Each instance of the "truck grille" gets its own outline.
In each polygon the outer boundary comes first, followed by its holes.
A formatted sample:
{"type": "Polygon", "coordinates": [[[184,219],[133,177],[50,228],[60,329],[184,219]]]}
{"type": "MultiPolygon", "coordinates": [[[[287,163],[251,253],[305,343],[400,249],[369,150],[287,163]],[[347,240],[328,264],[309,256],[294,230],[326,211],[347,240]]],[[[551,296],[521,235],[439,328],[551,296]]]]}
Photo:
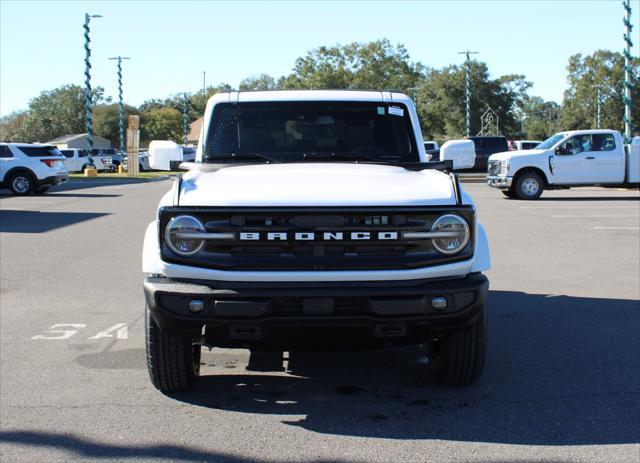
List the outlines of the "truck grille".
{"type": "Polygon", "coordinates": [[[167,207],[161,209],[159,218],[160,240],[163,260],[184,265],[234,271],[367,270],[409,269],[468,259],[472,256],[474,244],[474,217],[471,207],[423,208],[396,208],[392,209],[368,208],[339,209],[335,208],[284,208],[275,210],[259,208],[189,208],[167,207]],[[455,213],[466,219],[473,233],[464,251],[454,256],[445,256],[435,250],[429,239],[405,239],[403,233],[429,230],[436,219],[445,213],[455,213]],[[164,241],[164,229],[172,217],[185,214],[195,216],[206,226],[206,232],[231,235],[235,238],[208,240],[202,250],[193,256],[183,257],[172,252],[164,241]]]}

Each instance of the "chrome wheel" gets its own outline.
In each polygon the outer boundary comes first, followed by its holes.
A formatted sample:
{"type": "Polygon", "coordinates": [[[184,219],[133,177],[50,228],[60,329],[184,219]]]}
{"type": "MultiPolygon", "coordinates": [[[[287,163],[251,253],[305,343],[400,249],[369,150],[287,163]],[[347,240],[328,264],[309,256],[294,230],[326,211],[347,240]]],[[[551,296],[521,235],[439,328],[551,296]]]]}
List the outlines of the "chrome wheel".
{"type": "Polygon", "coordinates": [[[522,184],[521,188],[524,194],[528,196],[534,196],[538,194],[540,190],[540,185],[537,179],[529,177],[524,180],[522,184]]]}
{"type": "Polygon", "coordinates": [[[30,179],[23,175],[19,175],[13,178],[12,184],[13,190],[18,194],[26,194],[29,190],[31,186],[30,179]]]}

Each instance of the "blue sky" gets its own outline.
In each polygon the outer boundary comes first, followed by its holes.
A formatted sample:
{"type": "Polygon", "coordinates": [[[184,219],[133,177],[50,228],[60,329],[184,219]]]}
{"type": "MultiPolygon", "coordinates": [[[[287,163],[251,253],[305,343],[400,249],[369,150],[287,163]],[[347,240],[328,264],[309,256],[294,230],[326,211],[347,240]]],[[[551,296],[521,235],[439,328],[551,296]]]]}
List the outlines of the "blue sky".
{"type": "MultiPolygon", "coordinates": [[[[457,52],[468,48],[479,51],[478,59],[486,62],[493,76],[514,73],[524,74],[534,85],[529,93],[560,102],[566,85],[566,65],[569,56],[575,53],[589,54],[598,49],[623,50],[622,0],[580,1],[487,1],[305,2],[109,1],[36,2],[0,0],[0,115],[26,108],[29,101],[43,90],[69,83],[81,84],[83,80],[83,25],[85,11],[104,16],[92,22],[92,84],[103,86],[107,94],[115,98],[117,94],[115,63],[107,58],[118,55],[130,56],[133,60],[124,62],[125,101],[136,106],[149,98],[163,98],[179,92],[195,92],[202,86],[202,72],[206,71],[208,84],[224,82],[236,87],[242,78],[263,72],[276,76],[289,73],[297,57],[318,46],[357,41],[364,42],[384,37],[406,46],[412,59],[431,67],[439,67],[463,61],[457,52]]],[[[637,56],[640,45],[639,24],[640,0],[632,0],[635,46],[632,53],[637,56]]]]}

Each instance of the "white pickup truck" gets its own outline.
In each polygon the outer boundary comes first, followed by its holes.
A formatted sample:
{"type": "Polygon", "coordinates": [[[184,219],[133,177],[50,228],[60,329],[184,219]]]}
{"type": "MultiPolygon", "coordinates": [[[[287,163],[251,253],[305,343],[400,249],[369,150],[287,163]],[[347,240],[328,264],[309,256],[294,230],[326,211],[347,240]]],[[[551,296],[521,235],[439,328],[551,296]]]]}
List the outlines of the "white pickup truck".
{"type": "Polygon", "coordinates": [[[535,149],[497,153],[489,156],[487,180],[489,186],[501,189],[506,197],[531,200],[539,198],[545,189],[560,189],[578,186],[596,185],[618,187],[640,187],[640,146],[632,144],[625,147],[621,134],[616,131],[598,129],[560,132],[550,137],[539,145],[535,149]]]}
{"type": "Polygon", "coordinates": [[[221,92],[208,99],[203,129],[195,160],[161,200],[155,219],[147,228],[143,251],[147,361],[152,383],[163,392],[183,390],[195,383],[199,374],[201,346],[292,349],[357,348],[403,343],[425,344],[430,369],[438,382],[460,386],[475,383],[483,368],[485,351],[485,304],[489,280],[481,273],[490,267],[488,243],[483,227],[476,221],[476,207],[450,170],[471,167],[476,157],[471,140],[448,141],[441,149],[441,162],[427,162],[416,109],[407,95],[392,92],[311,90],[307,91],[221,92]]]}

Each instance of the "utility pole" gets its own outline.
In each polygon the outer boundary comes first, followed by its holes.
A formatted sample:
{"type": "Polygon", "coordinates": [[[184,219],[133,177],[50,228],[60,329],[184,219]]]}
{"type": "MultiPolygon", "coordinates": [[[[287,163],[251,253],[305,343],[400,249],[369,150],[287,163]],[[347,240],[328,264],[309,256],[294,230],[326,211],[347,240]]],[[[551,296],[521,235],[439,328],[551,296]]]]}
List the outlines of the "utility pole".
{"type": "Polygon", "coordinates": [[[203,80],[202,95],[202,99],[203,115],[206,108],[205,98],[206,88],[206,71],[203,71],[203,80]]]}
{"type": "Polygon", "coordinates": [[[86,125],[87,135],[87,139],[89,151],[88,161],[91,166],[93,166],[93,161],[91,155],[93,147],[92,105],[93,106],[91,85],[90,81],[91,77],[90,72],[91,68],[90,59],[91,54],[90,47],[90,31],[89,24],[91,19],[96,18],[101,18],[101,15],[91,15],[85,12],[84,33],[85,42],[84,46],[85,50],[85,91],[84,89],[85,97],[86,125]]]}
{"type": "Polygon", "coordinates": [[[124,113],[123,100],[123,93],[122,70],[122,60],[127,60],[131,58],[118,56],[109,58],[109,60],[117,60],[117,68],[118,86],[119,102],[118,106],[119,112],[119,150],[121,154],[125,151],[124,113]]]}
{"type": "Polygon", "coordinates": [[[599,84],[596,88],[596,128],[599,129],[601,125],[601,100],[600,87],[599,84]]]}
{"type": "Polygon", "coordinates": [[[188,143],[188,131],[189,127],[188,122],[188,104],[189,102],[186,91],[183,95],[183,123],[184,143],[185,147],[188,143]]]}
{"type": "Polygon", "coordinates": [[[470,64],[470,55],[480,53],[476,51],[471,51],[467,50],[467,51],[458,52],[458,54],[462,54],[466,55],[465,65],[465,69],[466,73],[465,76],[466,98],[466,135],[469,136],[471,135],[471,90],[470,73],[471,69],[470,64]]]}
{"type": "Polygon", "coordinates": [[[624,57],[625,59],[624,66],[623,101],[625,106],[624,119],[624,143],[630,143],[631,139],[631,107],[632,103],[631,98],[631,48],[633,44],[631,40],[631,33],[632,29],[631,18],[631,5],[630,0],[623,0],[623,6],[625,10],[625,17],[622,19],[625,26],[625,32],[624,36],[625,44],[624,57]]]}

